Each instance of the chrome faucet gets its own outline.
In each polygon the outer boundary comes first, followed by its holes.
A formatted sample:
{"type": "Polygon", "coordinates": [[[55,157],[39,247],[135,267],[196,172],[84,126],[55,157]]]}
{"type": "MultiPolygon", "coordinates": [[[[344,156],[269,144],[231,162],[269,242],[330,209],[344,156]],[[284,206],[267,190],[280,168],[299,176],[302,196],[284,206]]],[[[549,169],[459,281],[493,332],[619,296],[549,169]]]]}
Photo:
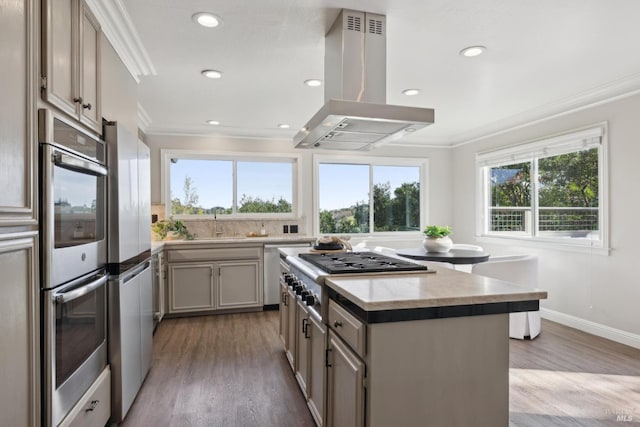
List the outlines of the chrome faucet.
{"type": "Polygon", "coordinates": [[[220,237],[223,233],[223,231],[219,231],[218,229],[217,222],[217,213],[218,212],[214,211],[214,237],[220,237]]]}

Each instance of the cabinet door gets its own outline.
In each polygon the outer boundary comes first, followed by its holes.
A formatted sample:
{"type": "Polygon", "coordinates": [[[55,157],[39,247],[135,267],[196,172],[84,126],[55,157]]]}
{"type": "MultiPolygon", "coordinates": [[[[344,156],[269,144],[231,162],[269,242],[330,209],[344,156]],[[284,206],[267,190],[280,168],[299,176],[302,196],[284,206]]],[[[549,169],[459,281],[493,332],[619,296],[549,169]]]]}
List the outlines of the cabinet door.
{"type": "Polygon", "coordinates": [[[141,344],[142,340],[140,322],[140,286],[142,279],[139,274],[126,282],[122,279],[116,284],[119,286],[120,326],[121,373],[122,383],[122,414],[126,414],[134,400],[142,382],[141,367],[141,361],[142,357],[141,348],[141,344]]]}
{"type": "Polygon", "coordinates": [[[78,20],[76,19],[78,12],[78,0],[44,0],[43,5],[43,34],[44,60],[42,73],[46,80],[46,87],[44,94],[46,100],[68,114],[76,116],[77,109],[74,100],[77,90],[76,83],[78,75],[77,63],[78,43],[78,20]]]}
{"type": "Polygon", "coordinates": [[[2,347],[0,354],[1,367],[0,372],[0,426],[40,426],[39,413],[40,378],[39,355],[39,333],[38,328],[39,320],[39,291],[37,273],[36,232],[30,232],[11,235],[0,235],[0,269],[2,276],[0,283],[0,325],[0,340],[2,347]]]}
{"type": "Polygon", "coordinates": [[[152,343],[153,337],[153,301],[152,278],[152,269],[149,267],[139,275],[140,285],[140,317],[141,339],[141,370],[143,380],[151,367],[153,356],[153,347],[152,343]]]}
{"type": "Polygon", "coordinates": [[[285,347],[285,352],[291,366],[295,371],[296,345],[296,332],[297,334],[296,310],[297,306],[295,293],[289,288],[287,290],[287,296],[289,303],[287,313],[287,322],[288,330],[287,334],[288,338],[287,347],[285,347]]]}
{"type": "Polygon", "coordinates": [[[305,398],[307,397],[307,389],[309,373],[309,359],[310,337],[308,329],[309,325],[309,312],[305,305],[302,301],[297,300],[296,316],[297,326],[296,347],[295,370],[295,374],[296,378],[305,398]]]}
{"type": "Polygon", "coordinates": [[[279,314],[279,333],[285,349],[288,348],[288,343],[289,339],[288,334],[288,305],[292,303],[289,299],[287,288],[288,289],[286,284],[281,282],[279,286],[280,291],[279,314]]]}
{"type": "Polygon", "coordinates": [[[364,414],[364,365],[352,351],[330,330],[328,348],[330,352],[327,373],[328,402],[327,415],[327,424],[334,427],[346,427],[363,426],[364,414]]]}
{"type": "Polygon", "coordinates": [[[326,385],[325,364],[326,336],[326,326],[312,314],[309,319],[308,334],[310,336],[309,363],[309,377],[307,387],[307,393],[308,405],[318,427],[322,427],[324,419],[324,398],[326,385]]]}
{"type": "Polygon", "coordinates": [[[31,8],[35,2],[20,0],[0,0],[0,92],[2,99],[0,107],[0,226],[7,225],[35,224],[34,150],[36,146],[34,134],[35,126],[34,122],[33,63],[33,12],[31,8]]]}
{"type": "Polygon", "coordinates": [[[259,268],[261,264],[257,261],[248,261],[246,262],[218,263],[218,308],[233,308],[262,306],[262,289],[260,285],[259,268]]]}
{"type": "Polygon", "coordinates": [[[160,322],[164,316],[165,308],[165,286],[164,263],[164,254],[160,252],[153,255],[152,259],[153,267],[153,281],[154,315],[157,321],[160,322]]]}
{"type": "Polygon", "coordinates": [[[206,310],[210,310],[215,308],[214,290],[214,264],[210,263],[204,264],[170,264],[168,269],[169,291],[169,313],[186,312],[192,312],[206,310]]]}
{"type": "Polygon", "coordinates": [[[78,95],[81,100],[78,105],[80,121],[100,134],[102,129],[100,106],[100,65],[99,61],[100,55],[100,28],[97,21],[83,1],[80,3],[80,11],[79,64],[78,95]]]}

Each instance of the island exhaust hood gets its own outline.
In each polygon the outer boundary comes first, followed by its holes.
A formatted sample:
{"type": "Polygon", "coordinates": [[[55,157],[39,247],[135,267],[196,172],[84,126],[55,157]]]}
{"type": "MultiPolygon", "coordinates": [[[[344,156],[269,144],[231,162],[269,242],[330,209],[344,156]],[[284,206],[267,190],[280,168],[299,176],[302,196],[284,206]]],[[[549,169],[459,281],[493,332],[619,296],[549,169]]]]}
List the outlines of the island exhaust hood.
{"type": "Polygon", "coordinates": [[[386,104],[386,16],[351,10],[342,10],[325,37],[325,104],[294,137],[295,148],[317,148],[333,150],[369,150],[376,146],[412,133],[434,123],[434,109],[392,105],[386,104]]]}

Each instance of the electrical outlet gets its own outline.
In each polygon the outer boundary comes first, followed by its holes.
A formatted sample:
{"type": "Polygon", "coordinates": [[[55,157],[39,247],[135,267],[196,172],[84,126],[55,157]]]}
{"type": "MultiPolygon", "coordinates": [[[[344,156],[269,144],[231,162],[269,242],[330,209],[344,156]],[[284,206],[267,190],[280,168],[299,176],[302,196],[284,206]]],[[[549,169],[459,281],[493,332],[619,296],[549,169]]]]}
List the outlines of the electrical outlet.
{"type": "Polygon", "coordinates": [[[285,234],[289,233],[289,225],[283,225],[283,234],[285,234]]]}
{"type": "Polygon", "coordinates": [[[292,225],[289,226],[290,232],[291,233],[298,233],[298,225],[296,224],[292,225]]]}

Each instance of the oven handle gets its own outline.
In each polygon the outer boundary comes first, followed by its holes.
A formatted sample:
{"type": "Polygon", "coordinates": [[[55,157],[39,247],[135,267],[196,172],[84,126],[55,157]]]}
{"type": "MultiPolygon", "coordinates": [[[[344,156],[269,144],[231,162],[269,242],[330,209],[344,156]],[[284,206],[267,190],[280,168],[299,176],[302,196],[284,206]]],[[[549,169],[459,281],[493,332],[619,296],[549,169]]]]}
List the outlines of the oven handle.
{"type": "Polygon", "coordinates": [[[90,161],[86,160],[68,154],[58,153],[53,154],[53,161],[55,165],[72,171],[91,174],[97,176],[107,176],[107,168],[96,164],[90,161]]]}
{"type": "Polygon", "coordinates": [[[55,301],[58,303],[66,303],[73,300],[81,297],[93,291],[106,283],[108,279],[108,275],[103,275],[96,280],[91,282],[86,285],[73,289],[73,290],[57,294],[55,297],[55,301]]]}

